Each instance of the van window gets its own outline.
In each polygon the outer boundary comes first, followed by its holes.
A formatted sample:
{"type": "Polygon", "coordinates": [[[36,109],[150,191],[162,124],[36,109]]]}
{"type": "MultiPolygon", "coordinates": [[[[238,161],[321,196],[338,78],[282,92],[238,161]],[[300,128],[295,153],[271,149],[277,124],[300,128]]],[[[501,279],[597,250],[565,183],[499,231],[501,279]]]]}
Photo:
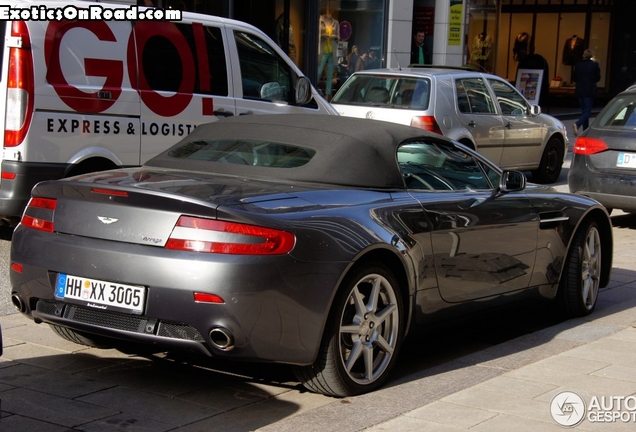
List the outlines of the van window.
{"type": "Polygon", "coordinates": [[[243,97],[247,99],[274,100],[293,103],[292,80],[292,70],[288,63],[266,42],[257,36],[240,31],[234,31],[241,70],[243,93],[243,97]]]}
{"type": "MultiPolygon", "coordinates": [[[[176,47],[166,36],[156,35],[148,39],[144,46],[141,55],[141,61],[146,80],[150,89],[175,92],[179,90],[183,77],[183,63],[176,47]]],[[[220,29],[215,27],[203,26],[203,31],[207,56],[207,66],[208,76],[201,76],[202,68],[197,66],[193,93],[223,96],[228,96],[228,79],[224,46],[220,29]]],[[[194,26],[187,24],[174,24],[186,41],[196,64],[201,60],[197,52],[194,33],[194,26]]]]}

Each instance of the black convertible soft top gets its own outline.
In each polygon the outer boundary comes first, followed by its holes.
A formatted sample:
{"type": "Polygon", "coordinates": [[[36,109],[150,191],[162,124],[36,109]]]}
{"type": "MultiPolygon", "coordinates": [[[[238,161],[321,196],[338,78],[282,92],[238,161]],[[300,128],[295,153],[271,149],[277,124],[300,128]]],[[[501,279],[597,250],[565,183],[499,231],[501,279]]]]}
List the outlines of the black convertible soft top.
{"type": "Polygon", "coordinates": [[[148,161],[144,166],[170,168],[182,170],[212,172],[235,175],[250,178],[267,178],[368,188],[405,188],[404,182],[397,163],[397,147],[406,140],[434,136],[418,128],[381,121],[315,114],[273,114],[232,117],[198,126],[192,133],[174,146],[148,161]],[[231,139],[264,140],[303,147],[315,150],[316,154],[306,165],[294,168],[277,168],[175,158],[168,155],[172,150],[187,143],[208,139],[231,139]]]}

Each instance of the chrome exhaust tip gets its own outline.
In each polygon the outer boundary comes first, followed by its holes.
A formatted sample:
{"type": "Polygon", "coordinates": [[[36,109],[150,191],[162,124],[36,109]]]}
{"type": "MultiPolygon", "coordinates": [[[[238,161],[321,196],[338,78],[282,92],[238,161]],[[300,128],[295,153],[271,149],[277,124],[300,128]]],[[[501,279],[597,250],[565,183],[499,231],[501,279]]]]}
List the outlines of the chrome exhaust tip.
{"type": "Polygon", "coordinates": [[[227,329],[220,327],[216,327],[211,330],[209,334],[210,339],[214,347],[222,351],[229,351],[234,348],[234,344],[233,337],[227,329]]]}
{"type": "Polygon", "coordinates": [[[19,312],[24,313],[26,309],[25,305],[21,298],[18,294],[14,293],[11,296],[11,301],[14,306],[19,312]]]}

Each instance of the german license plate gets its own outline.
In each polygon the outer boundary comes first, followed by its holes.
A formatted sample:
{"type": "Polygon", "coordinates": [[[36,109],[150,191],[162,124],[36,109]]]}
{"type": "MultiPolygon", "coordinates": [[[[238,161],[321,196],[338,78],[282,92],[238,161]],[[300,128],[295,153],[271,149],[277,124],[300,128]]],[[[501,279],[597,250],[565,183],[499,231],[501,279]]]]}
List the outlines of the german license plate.
{"type": "Polygon", "coordinates": [[[74,276],[60,273],[57,277],[55,292],[55,298],[73,303],[81,304],[90,308],[115,311],[136,314],[140,314],[143,312],[146,295],[144,286],[134,286],[74,276]]]}
{"type": "Polygon", "coordinates": [[[618,156],[616,166],[619,167],[636,168],[636,154],[634,153],[624,153],[620,152],[618,156]]]}

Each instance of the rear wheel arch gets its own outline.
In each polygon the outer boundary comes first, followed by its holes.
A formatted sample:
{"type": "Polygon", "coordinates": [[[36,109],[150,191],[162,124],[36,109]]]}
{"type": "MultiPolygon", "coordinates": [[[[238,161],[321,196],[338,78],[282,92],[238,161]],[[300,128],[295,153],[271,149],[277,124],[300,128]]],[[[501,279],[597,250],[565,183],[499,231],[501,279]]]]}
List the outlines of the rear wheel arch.
{"type": "Polygon", "coordinates": [[[99,157],[93,157],[85,159],[75,164],[73,164],[65,176],[67,177],[101,171],[107,170],[114,169],[118,168],[118,165],[110,159],[101,156],[99,157]]]}

